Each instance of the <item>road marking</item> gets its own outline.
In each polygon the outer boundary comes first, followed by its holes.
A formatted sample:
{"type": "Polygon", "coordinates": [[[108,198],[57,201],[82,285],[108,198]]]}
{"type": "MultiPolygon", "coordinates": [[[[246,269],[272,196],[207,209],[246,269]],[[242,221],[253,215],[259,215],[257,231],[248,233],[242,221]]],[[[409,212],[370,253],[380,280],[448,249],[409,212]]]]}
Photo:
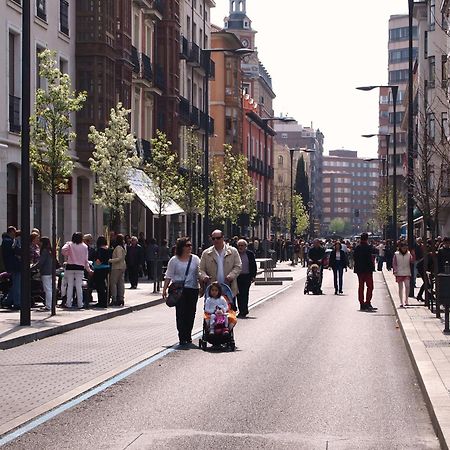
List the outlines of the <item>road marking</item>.
{"type": "MultiPolygon", "coordinates": [[[[45,423],[66,411],[76,406],[140,370],[163,358],[169,354],[177,350],[179,344],[176,344],[170,348],[162,351],[151,357],[146,359],[104,382],[73,399],[66,402],[17,428],[13,431],[6,434],[0,438],[0,447],[20,437],[37,427],[45,423]]],[[[276,296],[290,289],[293,284],[304,279],[302,278],[289,285],[272,293],[265,297],[249,305],[249,310],[270,300],[276,296]]],[[[194,339],[202,336],[203,329],[193,335],[194,339]]]]}

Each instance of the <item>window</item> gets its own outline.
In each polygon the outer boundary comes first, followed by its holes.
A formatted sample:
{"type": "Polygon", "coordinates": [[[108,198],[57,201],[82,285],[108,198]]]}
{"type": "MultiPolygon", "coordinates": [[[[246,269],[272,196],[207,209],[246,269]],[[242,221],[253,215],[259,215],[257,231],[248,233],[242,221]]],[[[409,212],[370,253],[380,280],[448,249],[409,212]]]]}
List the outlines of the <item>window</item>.
{"type": "MultiPolygon", "coordinates": [[[[408,40],[409,38],[409,28],[407,27],[401,27],[399,28],[390,29],[389,32],[389,40],[392,41],[408,40]]],[[[418,30],[417,26],[413,26],[413,39],[417,39],[417,35],[418,30]]]]}
{"type": "MultiPolygon", "coordinates": [[[[401,124],[403,120],[404,114],[404,112],[397,112],[396,115],[396,124],[401,124]]],[[[394,123],[394,116],[393,112],[390,112],[389,115],[389,123],[392,124],[394,123]]]]}
{"type": "Polygon", "coordinates": [[[9,130],[12,132],[20,132],[21,126],[20,106],[21,100],[18,96],[19,88],[17,81],[19,77],[20,69],[18,57],[20,53],[19,44],[20,36],[11,31],[10,30],[8,39],[9,51],[8,67],[9,87],[9,130]]]}
{"type": "Polygon", "coordinates": [[[44,80],[43,79],[40,75],[40,66],[41,60],[39,56],[42,51],[44,50],[42,47],[38,46],[36,48],[36,89],[43,88],[43,84],[44,80]]]}
{"type": "MultiPolygon", "coordinates": [[[[409,50],[408,48],[404,48],[402,49],[390,50],[389,53],[389,62],[392,63],[397,63],[404,62],[409,60],[409,50]]],[[[413,49],[413,59],[414,61],[417,57],[418,49],[415,46],[413,49]]]]}
{"type": "Polygon", "coordinates": [[[60,0],[60,31],[65,34],[69,36],[69,4],[67,0],[60,0]]]}
{"type": "Polygon", "coordinates": [[[443,142],[447,141],[449,136],[448,119],[448,113],[446,112],[442,112],[441,115],[441,142],[443,142]]]}
{"type": "Polygon", "coordinates": [[[282,139],[288,139],[288,133],[282,133],[281,136],[282,139]]]}
{"type": "Polygon", "coordinates": [[[441,87],[446,90],[448,83],[447,63],[448,59],[447,55],[442,55],[441,58],[441,87]]]}
{"type": "Polygon", "coordinates": [[[45,21],[47,20],[46,9],[46,0],[36,0],[36,15],[41,19],[45,21]]]}
{"type": "Polygon", "coordinates": [[[433,113],[429,113],[430,114],[427,114],[428,134],[428,139],[430,142],[434,142],[435,138],[435,117],[433,113]]]}
{"type": "Polygon", "coordinates": [[[280,155],[278,157],[278,164],[279,166],[283,166],[283,161],[284,163],[283,158],[283,157],[284,156],[280,155]]]}
{"type": "Polygon", "coordinates": [[[408,80],[409,75],[409,71],[406,69],[403,69],[399,70],[389,71],[389,82],[390,84],[394,84],[400,82],[404,82],[408,80]]]}
{"type": "Polygon", "coordinates": [[[435,86],[436,65],[435,60],[435,56],[431,56],[428,58],[429,74],[428,87],[430,88],[434,88],[435,86]]]}
{"type": "Polygon", "coordinates": [[[435,15],[435,0],[430,0],[429,5],[429,14],[428,12],[429,19],[428,24],[429,22],[429,31],[434,31],[435,29],[435,22],[436,24],[435,15]]]}

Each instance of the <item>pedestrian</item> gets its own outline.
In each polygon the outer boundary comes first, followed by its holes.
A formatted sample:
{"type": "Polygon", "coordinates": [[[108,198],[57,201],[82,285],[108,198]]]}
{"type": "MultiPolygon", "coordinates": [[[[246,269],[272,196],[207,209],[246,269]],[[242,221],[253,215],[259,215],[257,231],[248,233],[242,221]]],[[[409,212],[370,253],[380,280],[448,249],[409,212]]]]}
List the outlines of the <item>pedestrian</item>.
{"type": "Polygon", "coordinates": [[[40,236],[37,232],[32,232],[30,236],[30,264],[33,265],[38,263],[39,262],[40,250],[40,236]]]}
{"type": "Polygon", "coordinates": [[[128,274],[130,285],[131,283],[130,289],[137,289],[139,276],[139,272],[143,266],[145,257],[142,247],[138,244],[138,240],[136,236],[132,236],[130,239],[130,243],[127,247],[126,259],[126,263],[128,274]]]}
{"type": "Polygon", "coordinates": [[[118,234],[116,238],[116,246],[112,253],[111,259],[108,260],[111,265],[110,281],[109,281],[111,300],[111,305],[116,306],[124,306],[124,276],[126,268],[126,249],[123,234],[118,234]]]}
{"type": "Polygon", "coordinates": [[[308,265],[313,264],[317,264],[320,268],[320,289],[322,285],[323,275],[323,262],[325,255],[325,249],[323,248],[321,240],[316,237],[313,241],[313,246],[309,248],[308,255],[308,265]]]}
{"type": "Polygon", "coordinates": [[[145,256],[147,271],[147,276],[149,281],[156,281],[157,273],[157,264],[158,254],[159,248],[154,238],[151,238],[145,250],[145,256]]]}
{"type": "Polygon", "coordinates": [[[77,305],[79,309],[83,308],[83,299],[82,282],[85,269],[89,274],[93,273],[89,266],[88,255],[88,247],[83,241],[83,236],[81,232],[75,232],[72,236],[72,240],[65,243],[61,250],[62,255],[67,258],[67,262],[64,274],[67,282],[67,293],[66,308],[72,308],[73,294],[75,287],[77,299],[77,305]]]}
{"type": "Polygon", "coordinates": [[[199,266],[200,260],[198,256],[192,253],[192,245],[191,240],[187,237],[177,238],[175,254],[169,261],[166,272],[162,294],[163,298],[167,298],[167,291],[168,287],[171,282],[184,282],[184,285],[181,297],[175,306],[176,312],[176,322],[180,346],[192,343],[192,331],[195,318],[196,308],[199,292],[199,266]]]}
{"type": "Polygon", "coordinates": [[[242,265],[241,271],[237,278],[238,289],[237,300],[239,313],[238,318],[245,318],[248,314],[249,290],[256,277],[257,271],[257,267],[254,253],[248,249],[247,241],[244,238],[237,241],[237,247],[242,265]]]}
{"type": "Polygon", "coordinates": [[[411,265],[413,262],[413,255],[409,252],[407,242],[403,241],[399,245],[399,250],[394,254],[393,261],[393,273],[396,278],[396,281],[398,285],[399,296],[400,298],[400,303],[399,307],[402,308],[405,306],[409,306],[408,301],[409,288],[411,276],[411,265]]]}
{"type": "Polygon", "coordinates": [[[333,251],[330,254],[329,265],[333,271],[334,281],[335,295],[343,294],[343,270],[347,271],[348,264],[346,252],[342,248],[340,241],[336,241],[333,251]]]}
{"type": "Polygon", "coordinates": [[[383,267],[383,264],[385,260],[385,248],[386,246],[384,242],[382,241],[381,241],[376,248],[377,248],[378,252],[377,265],[377,269],[378,271],[382,271],[383,267]]]}
{"type": "Polygon", "coordinates": [[[378,310],[371,303],[374,285],[373,284],[373,273],[375,269],[374,260],[376,254],[376,250],[373,246],[369,245],[367,233],[361,233],[360,242],[354,249],[354,272],[357,274],[359,283],[358,294],[358,298],[360,305],[360,310],[371,312],[378,310]],[[364,294],[365,286],[367,286],[366,297],[364,294]]]}
{"type": "Polygon", "coordinates": [[[48,311],[52,310],[52,260],[53,256],[51,243],[49,238],[44,236],[40,240],[41,244],[40,248],[38,265],[42,284],[45,295],[45,304],[44,309],[48,311]]]}
{"type": "MultiPolygon", "coordinates": [[[[87,271],[85,271],[84,275],[87,280],[87,287],[85,293],[84,300],[85,307],[89,308],[89,303],[93,301],[92,293],[94,289],[94,281],[93,277],[89,275],[87,271]]],[[[88,247],[88,260],[90,264],[94,263],[96,250],[93,244],[93,236],[90,234],[85,234],[83,237],[83,241],[88,247]]]]}
{"type": "Polygon", "coordinates": [[[9,226],[6,233],[3,236],[1,247],[2,251],[2,255],[6,271],[11,274],[11,281],[12,285],[8,293],[6,304],[10,309],[20,309],[21,301],[21,275],[20,252],[20,245],[16,238],[18,234],[18,230],[13,226],[9,226]]]}
{"type": "Polygon", "coordinates": [[[385,257],[386,267],[388,271],[391,271],[393,262],[394,248],[392,241],[393,240],[387,240],[385,247],[385,257]]]}
{"type": "MultiPolygon", "coordinates": [[[[108,304],[108,278],[110,271],[110,265],[109,261],[112,256],[112,252],[108,245],[105,236],[99,236],[96,245],[96,251],[93,268],[94,268],[94,285],[97,292],[97,303],[94,307],[103,308],[107,308],[108,304]]],[[[115,244],[117,241],[117,234],[115,237],[115,244]]]]}
{"type": "Polygon", "coordinates": [[[162,276],[163,272],[167,266],[169,260],[171,256],[170,254],[170,250],[168,246],[168,241],[165,239],[163,239],[159,248],[158,259],[158,281],[162,280],[162,276]]]}
{"type": "Polygon", "coordinates": [[[450,270],[450,238],[445,236],[442,240],[442,244],[438,251],[437,255],[438,269],[438,273],[447,273],[448,270],[450,270]]]}

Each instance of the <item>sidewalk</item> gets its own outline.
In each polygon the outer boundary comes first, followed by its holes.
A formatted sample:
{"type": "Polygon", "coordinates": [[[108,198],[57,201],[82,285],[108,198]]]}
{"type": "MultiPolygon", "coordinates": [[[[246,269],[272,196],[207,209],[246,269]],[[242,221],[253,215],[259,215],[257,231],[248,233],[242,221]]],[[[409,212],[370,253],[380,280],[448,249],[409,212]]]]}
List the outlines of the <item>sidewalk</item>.
{"type": "Polygon", "coordinates": [[[49,312],[41,311],[40,308],[33,308],[31,314],[31,326],[27,327],[20,326],[20,312],[4,309],[0,309],[0,350],[8,349],[78,328],[126,314],[162,303],[161,293],[153,293],[153,282],[144,281],[140,281],[137,291],[126,289],[125,296],[125,307],[110,307],[107,309],[68,310],[57,307],[56,316],[51,316],[49,312]]]}
{"type": "Polygon", "coordinates": [[[438,319],[424,304],[413,299],[409,299],[409,308],[398,308],[400,302],[397,285],[395,278],[392,273],[384,270],[383,273],[391,298],[397,316],[398,324],[400,328],[415,371],[417,375],[436,433],[443,449],[448,449],[450,442],[450,336],[443,334],[444,318],[438,319]]]}
{"type": "MultiPolygon", "coordinates": [[[[176,344],[178,340],[175,324],[175,313],[173,308],[167,308],[163,303],[128,315],[124,317],[118,317],[45,339],[0,352],[0,369],[2,381],[2,400],[0,404],[0,437],[87,392],[132,367],[151,358],[176,344]]],[[[253,286],[250,291],[250,305],[255,305],[265,299],[275,297],[277,293],[288,288],[294,283],[305,277],[306,269],[297,267],[292,270],[293,281],[286,282],[281,286],[253,286]]],[[[54,327],[59,327],[64,320],[75,322],[78,315],[103,314],[90,311],[66,313],[75,315],[67,320],[62,314],[52,319],[54,327]]],[[[199,298],[193,334],[201,332],[203,317],[203,302],[199,298]]],[[[136,306],[141,298],[148,302],[148,290],[136,291],[136,306]]],[[[279,267],[290,268],[287,263],[282,263],[279,267]]],[[[5,320],[0,318],[3,328],[5,320]]]]}

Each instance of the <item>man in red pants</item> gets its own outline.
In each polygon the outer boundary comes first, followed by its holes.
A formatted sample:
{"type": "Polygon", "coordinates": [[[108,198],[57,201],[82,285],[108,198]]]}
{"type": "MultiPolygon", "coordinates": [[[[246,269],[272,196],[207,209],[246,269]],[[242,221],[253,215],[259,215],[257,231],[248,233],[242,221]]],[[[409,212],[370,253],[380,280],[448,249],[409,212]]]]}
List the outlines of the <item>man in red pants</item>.
{"type": "Polygon", "coordinates": [[[368,233],[362,233],[360,239],[360,244],[354,249],[354,271],[358,276],[359,283],[358,296],[361,311],[365,311],[372,312],[378,310],[371,303],[374,285],[373,282],[373,273],[375,269],[374,258],[377,250],[368,243],[368,233]],[[367,286],[366,298],[364,300],[364,290],[366,284],[367,286]]]}

